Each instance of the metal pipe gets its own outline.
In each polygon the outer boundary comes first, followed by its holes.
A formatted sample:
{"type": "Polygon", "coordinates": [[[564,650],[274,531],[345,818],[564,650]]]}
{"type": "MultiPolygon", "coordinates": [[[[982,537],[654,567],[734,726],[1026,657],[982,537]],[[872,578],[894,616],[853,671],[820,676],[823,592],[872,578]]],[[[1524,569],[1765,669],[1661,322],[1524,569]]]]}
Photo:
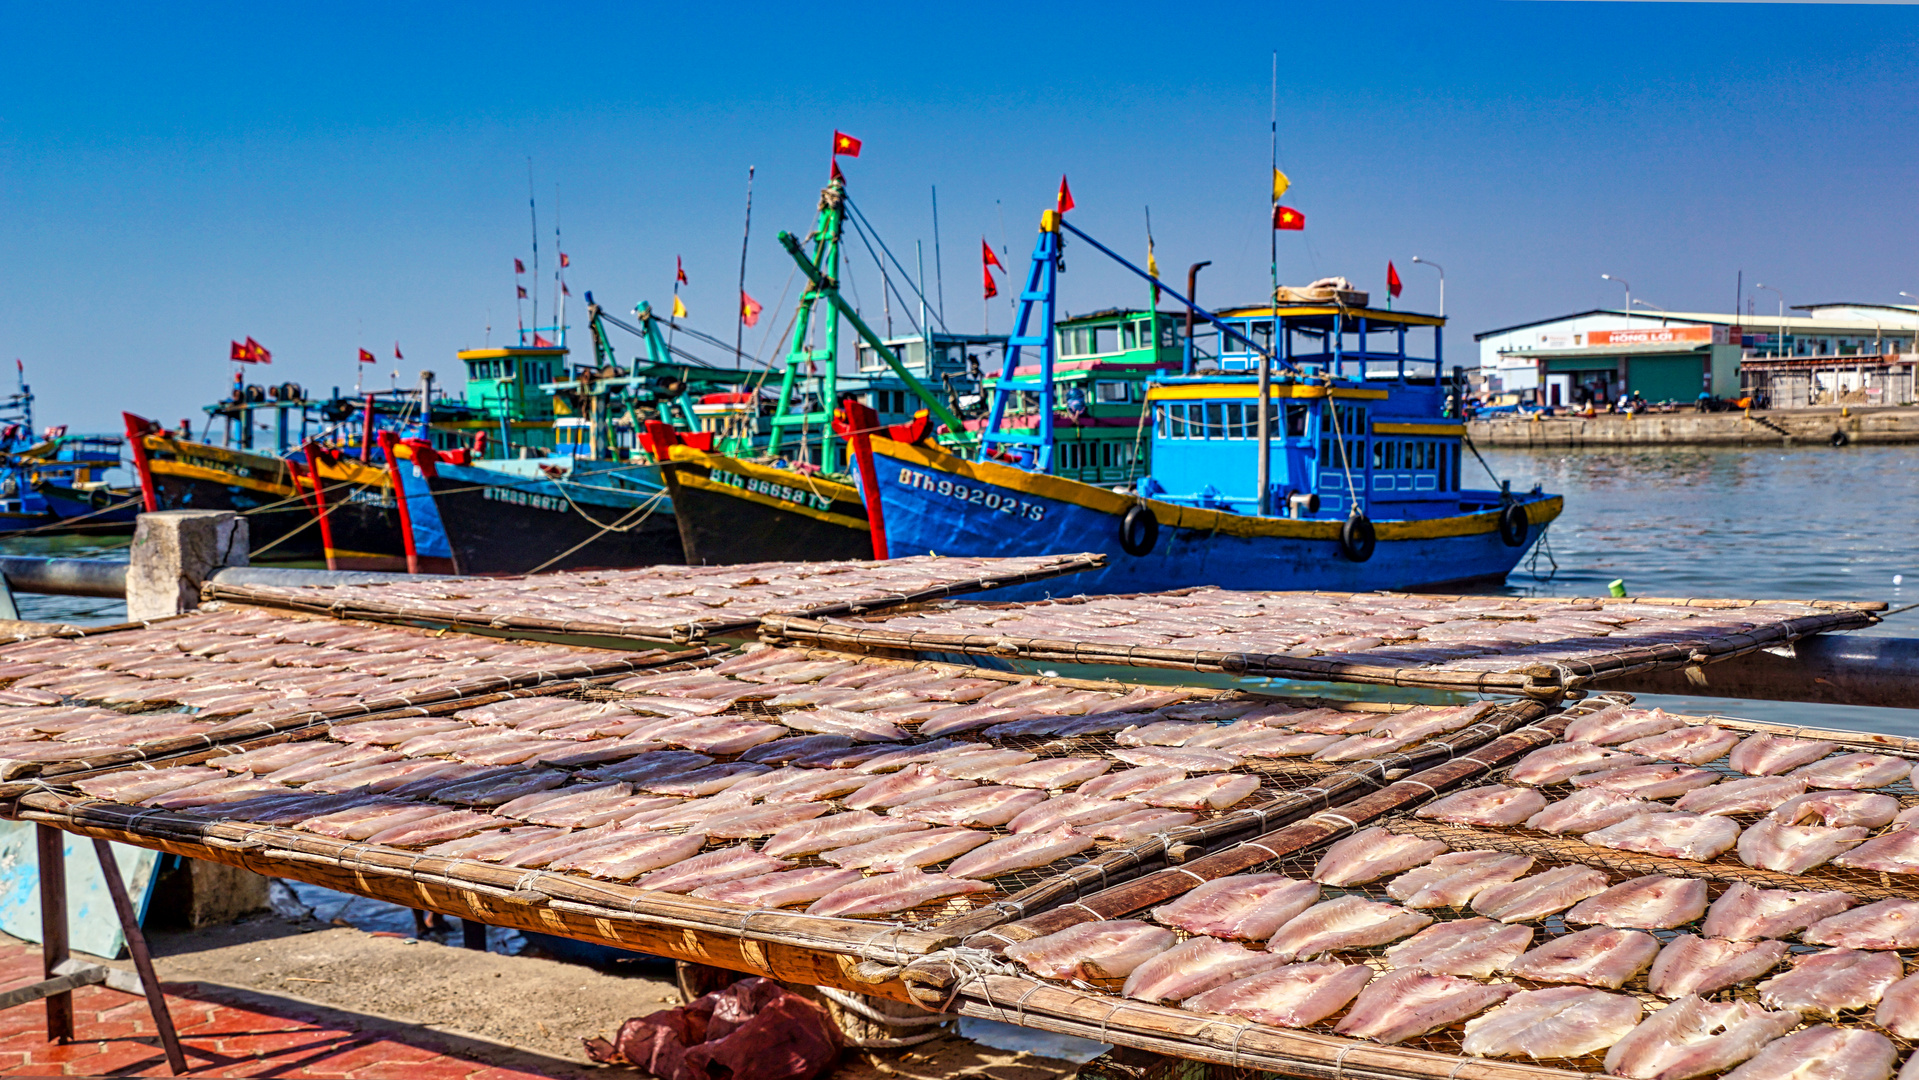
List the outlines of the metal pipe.
{"type": "Polygon", "coordinates": [[[1190,298],[1196,297],[1197,274],[1203,268],[1211,265],[1211,260],[1192,263],[1188,273],[1187,291],[1188,303],[1184,318],[1184,361],[1182,374],[1189,375],[1194,374],[1193,334],[1195,327],[1195,311],[1190,298]]]}
{"type": "Polygon", "coordinates": [[[1805,702],[1819,704],[1913,708],[1919,704],[1919,640],[1820,634],[1776,650],[1756,652],[1698,667],[1605,680],[1600,688],[1645,693],[1805,702]]]}
{"type": "Polygon", "coordinates": [[[108,598],[125,597],[128,564],[123,562],[66,558],[0,556],[0,573],[14,592],[108,598]]]}
{"type": "Polygon", "coordinates": [[[278,586],[289,587],[323,585],[330,586],[409,582],[416,582],[422,579],[453,579],[455,575],[410,574],[363,571],[329,571],[272,567],[249,566],[245,567],[228,567],[217,570],[208,577],[209,581],[236,586],[278,586]]]}

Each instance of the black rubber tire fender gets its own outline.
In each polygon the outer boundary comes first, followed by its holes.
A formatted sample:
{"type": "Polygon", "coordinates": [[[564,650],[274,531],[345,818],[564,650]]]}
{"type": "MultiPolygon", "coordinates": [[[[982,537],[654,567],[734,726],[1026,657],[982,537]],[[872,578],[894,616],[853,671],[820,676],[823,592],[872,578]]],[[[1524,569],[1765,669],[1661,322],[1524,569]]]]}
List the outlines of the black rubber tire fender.
{"type": "Polygon", "coordinates": [[[1830,445],[1836,448],[1848,445],[1850,439],[1847,433],[1842,430],[1835,430],[1829,438],[1830,445]]]}
{"type": "Polygon", "coordinates": [[[1158,538],[1160,525],[1150,507],[1144,504],[1134,504],[1123,516],[1119,531],[1120,545],[1127,554],[1137,557],[1148,555],[1154,550],[1158,538]]]}
{"type": "Polygon", "coordinates": [[[1351,516],[1342,524],[1339,535],[1339,544],[1342,554],[1349,560],[1356,563],[1363,563],[1369,560],[1376,550],[1377,540],[1374,527],[1368,518],[1361,514],[1351,516]]]}
{"type": "Polygon", "coordinates": [[[1530,525],[1529,517],[1524,506],[1517,503],[1511,503],[1501,510],[1498,520],[1498,531],[1503,542],[1510,547],[1519,547],[1524,545],[1528,536],[1530,525]]]}

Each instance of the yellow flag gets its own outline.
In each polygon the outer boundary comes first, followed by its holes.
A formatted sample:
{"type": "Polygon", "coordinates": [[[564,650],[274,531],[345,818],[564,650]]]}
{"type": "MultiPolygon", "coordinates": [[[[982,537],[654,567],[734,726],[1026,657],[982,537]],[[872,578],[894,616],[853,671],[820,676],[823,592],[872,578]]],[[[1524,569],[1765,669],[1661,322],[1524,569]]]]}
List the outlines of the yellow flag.
{"type": "Polygon", "coordinates": [[[1147,261],[1147,269],[1149,274],[1156,278],[1160,276],[1160,272],[1157,263],[1152,243],[1149,239],[1149,249],[1147,261]]]}
{"type": "Polygon", "coordinates": [[[687,310],[684,304],[679,297],[675,294],[673,305],[673,317],[677,319],[682,319],[687,317],[687,310]]]}
{"type": "Polygon", "coordinates": [[[1290,186],[1290,179],[1281,171],[1275,168],[1273,172],[1273,199],[1276,201],[1283,196],[1290,186]]]}

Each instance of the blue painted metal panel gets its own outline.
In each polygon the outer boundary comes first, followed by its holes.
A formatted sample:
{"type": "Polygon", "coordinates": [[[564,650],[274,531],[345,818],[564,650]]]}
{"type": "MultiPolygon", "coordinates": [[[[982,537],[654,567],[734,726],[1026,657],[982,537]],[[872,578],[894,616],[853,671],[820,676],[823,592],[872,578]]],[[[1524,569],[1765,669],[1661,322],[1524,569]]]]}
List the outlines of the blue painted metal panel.
{"type": "MultiPolygon", "coordinates": [[[[125,939],[90,838],[63,833],[70,942],[75,951],[107,958],[119,958],[125,951],[125,939]]],[[[42,934],[35,824],[0,820],[0,931],[22,940],[38,943],[42,934]]],[[[144,921],[160,852],[114,843],[112,847],[116,862],[139,917],[144,921]]]]}

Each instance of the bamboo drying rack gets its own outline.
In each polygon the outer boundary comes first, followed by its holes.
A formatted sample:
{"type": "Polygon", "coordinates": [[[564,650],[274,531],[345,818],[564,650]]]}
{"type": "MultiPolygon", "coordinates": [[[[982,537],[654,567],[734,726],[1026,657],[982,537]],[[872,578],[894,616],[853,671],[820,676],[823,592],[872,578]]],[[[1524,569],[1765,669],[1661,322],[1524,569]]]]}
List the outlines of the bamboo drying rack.
{"type": "MultiPolygon", "coordinates": [[[[1876,623],[1885,603],[1861,602],[1655,598],[1500,598],[1499,603],[1561,607],[1569,604],[1638,605],[1708,609],[1812,609],[1812,613],[1774,621],[1747,632],[1591,654],[1572,661],[1526,662],[1519,658],[1507,671],[1478,670],[1441,664],[1401,667],[1263,653],[1187,649],[977,633],[947,633],[888,630],[885,615],[867,616],[856,623],[812,615],[769,616],[761,620],[761,639],[775,644],[801,642],[849,651],[878,650],[985,655],[1031,661],[1150,667],[1307,681],[1333,681],[1471,692],[1549,697],[1604,679],[1705,664],[1788,643],[1813,634],[1860,629],[1876,623]]],[[[1300,597],[1355,599],[1368,594],[1301,591],[1300,597]]],[[[1424,599],[1456,601],[1470,598],[1421,594],[1424,599]]],[[[1077,598],[1063,598],[1045,603],[1071,605],[1077,598]]],[[[1174,590],[1180,596],[1196,590],[1174,590]]]]}
{"type": "MultiPolygon", "coordinates": [[[[378,585],[287,588],[222,584],[211,580],[202,589],[203,599],[384,622],[406,622],[438,626],[591,637],[659,644],[695,644],[710,637],[751,631],[759,625],[761,616],[726,617],[662,625],[594,620],[562,620],[510,615],[490,618],[453,605],[390,603],[377,599],[378,585]]],[[[804,609],[791,614],[817,619],[859,615],[882,609],[924,603],[1101,568],[1107,560],[1104,555],[1091,553],[1059,556],[1043,567],[1013,573],[993,574],[945,583],[911,593],[874,593],[843,602],[804,609]]]]}

